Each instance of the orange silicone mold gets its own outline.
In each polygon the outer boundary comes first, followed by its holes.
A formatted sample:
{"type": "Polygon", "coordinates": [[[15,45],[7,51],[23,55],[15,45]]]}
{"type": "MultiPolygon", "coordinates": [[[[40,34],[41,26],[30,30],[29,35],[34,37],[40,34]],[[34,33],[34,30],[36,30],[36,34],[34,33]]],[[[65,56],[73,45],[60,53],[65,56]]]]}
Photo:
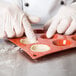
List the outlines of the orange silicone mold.
{"type": "Polygon", "coordinates": [[[50,54],[61,51],[72,48],[75,48],[76,46],[76,34],[74,35],[68,36],[56,34],[53,36],[53,38],[48,39],[46,36],[46,32],[44,30],[40,29],[35,29],[34,31],[37,36],[38,34],[37,38],[38,36],[38,42],[36,43],[30,44],[26,44],[25,42],[25,44],[20,42],[21,39],[26,39],[26,37],[19,38],[9,39],[9,40],[24,50],[24,52],[26,52],[32,59],[36,59],[46,55],[49,54],[50,54]]]}

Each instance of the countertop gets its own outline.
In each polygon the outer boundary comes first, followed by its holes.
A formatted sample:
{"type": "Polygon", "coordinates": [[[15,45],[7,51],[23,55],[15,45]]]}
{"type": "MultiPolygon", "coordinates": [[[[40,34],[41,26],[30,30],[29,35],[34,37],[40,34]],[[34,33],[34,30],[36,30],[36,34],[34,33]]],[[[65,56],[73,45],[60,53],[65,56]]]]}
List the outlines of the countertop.
{"type": "MultiPolygon", "coordinates": [[[[60,52],[48,55],[36,60],[32,60],[27,54],[23,52],[20,48],[16,46],[12,43],[7,40],[0,40],[0,76],[76,76],[76,48],[63,51],[64,52],[60,52]]],[[[37,26],[34,25],[34,27],[37,27],[37,26]]],[[[39,25],[38,27],[39,28],[39,25]]]]}

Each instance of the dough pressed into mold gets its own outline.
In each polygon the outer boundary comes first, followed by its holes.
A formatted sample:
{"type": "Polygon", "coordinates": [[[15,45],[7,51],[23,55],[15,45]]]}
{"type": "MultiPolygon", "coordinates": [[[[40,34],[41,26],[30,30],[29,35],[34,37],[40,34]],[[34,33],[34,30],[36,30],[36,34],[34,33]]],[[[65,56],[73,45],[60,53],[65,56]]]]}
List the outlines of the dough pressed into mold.
{"type": "MultiPolygon", "coordinates": [[[[21,38],[20,43],[25,44],[34,44],[32,43],[27,39],[29,38],[24,38],[26,39],[22,39],[21,38]]],[[[39,41],[34,42],[37,43],[39,41]]]]}
{"type": "Polygon", "coordinates": [[[40,44],[34,44],[36,45],[32,45],[30,49],[35,52],[45,52],[51,50],[51,49],[48,45],[40,44]]]}
{"type": "Polygon", "coordinates": [[[26,38],[25,39],[21,39],[20,42],[23,44],[30,44],[29,40],[26,38]]]}

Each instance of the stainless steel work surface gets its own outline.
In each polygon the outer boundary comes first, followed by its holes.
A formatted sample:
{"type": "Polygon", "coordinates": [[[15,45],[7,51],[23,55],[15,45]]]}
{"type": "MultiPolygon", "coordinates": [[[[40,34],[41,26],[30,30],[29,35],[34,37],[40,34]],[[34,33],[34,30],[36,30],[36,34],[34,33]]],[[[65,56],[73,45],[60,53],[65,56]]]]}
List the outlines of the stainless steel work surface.
{"type": "MultiPolygon", "coordinates": [[[[13,44],[7,40],[0,40],[0,76],[76,76],[76,48],[63,51],[64,52],[55,53],[41,58],[37,60],[33,60],[25,53],[18,47],[13,44]]],[[[34,27],[36,27],[35,25],[34,27]]]]}

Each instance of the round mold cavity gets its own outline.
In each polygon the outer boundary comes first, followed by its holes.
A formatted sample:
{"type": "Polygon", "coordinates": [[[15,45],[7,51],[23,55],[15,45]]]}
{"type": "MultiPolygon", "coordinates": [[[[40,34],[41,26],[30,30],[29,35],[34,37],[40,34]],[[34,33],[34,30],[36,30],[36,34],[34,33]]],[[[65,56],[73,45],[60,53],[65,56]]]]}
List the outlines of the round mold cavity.
{"type": "Polygon", "coordinates": [[[33,33],[40,34],[45,33],[45,31],[41,29],[37,29],[33,31],[35,32],[33,33]]]}
{"type": "Polygon", "coordinates": [[[35,57],[38,56],[34,54],[33,56],[35,57]]]}
{"type": "Polygon", "coordinates": [[[25,39],[21,39],[20,42],[20,43],[25,44],[30,44],[30,43],[26,37],[25,39]]]}
{"type": "Polygon", "coordinates": [[[40,37],[43,39],[49,39],[45,36],[47,35],[41,35],[40,37]]]}
{"type": "Polygon", "coordinates": [[[53,40],[53,44],[57,46],[67,46],[71,45],[71,42],[69,40],[63,39],[59,39],[54,41],[53,40]]]}
{"type": "Polygon", "coordinates": [[[57,39],[58,37],[58,35],[55,35],[51,38],[47,38],[45,34],[40,36],[42,39],[57,39]]]}
{"type": "Polygon", "coordinates": [[[76,41],[76,35],[71,38],[76,41]]]}
{"type": "Polygon", "coordinates": [[[30,49],[35,52],[45,52],[51,50],[51,49],[48,45],[40,44],[34,44],[36,45],[32,45],[30,49]]]}

